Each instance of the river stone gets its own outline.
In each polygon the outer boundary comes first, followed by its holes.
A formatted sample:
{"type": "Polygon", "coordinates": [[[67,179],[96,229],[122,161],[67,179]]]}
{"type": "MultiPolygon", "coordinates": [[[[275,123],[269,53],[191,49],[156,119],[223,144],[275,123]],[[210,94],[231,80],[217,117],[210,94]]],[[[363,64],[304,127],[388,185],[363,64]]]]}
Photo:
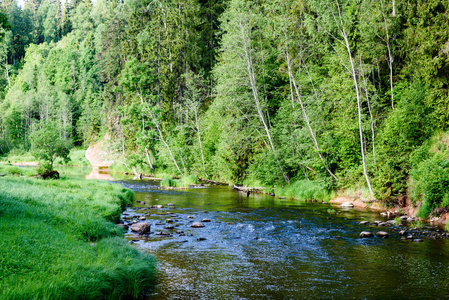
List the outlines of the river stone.
{"type": "Polygon", "coordinates": [[[376,225],[381,226],[386,226],[389,224],[385,222],[381,222],[376,225]]]}
{"type": "Polygon", "coordinates": [[[405,235],[406,233],[406,231],[405,230],[401,230],[400,232],[399,230],[399,235],[405,235]]]}
{"type": "Polygon", "coordinates": [[[204,224],[203,224],[199,222],[195,222],[190,226],[193,228],[200,228],[205,227],[204,224]]]}
{"type": "Polygon", "coordinates": [[[194,217],[189,215],[188,218],[193,219],[194,217]]]}
{"type": "Polygon", "coordinates": [[[200,237],[197,238],[198,241],[202,241],[206,240],[206,238],[200,237]]]}
{"type": "Polygon", "coordinates": [[[158,209],[162,209],[163,207],[163,205],[154,205],[151,207],[158,209]]]}
{"type": "Polygon", "coordinates": [[[351,202],[346,202],[342,204],[341,203],[340,207],[353,208],[354,206],[355,205],[351,202]]]}
{"type": "Polygon", "coordinates": [[[206,218],[204,220],[203,218],[201,222],[211,222],[211,220],[206,218]]]}
{"type": "Polygon", "coordinates": [[[139,220],[146,220],[146,217],[145,216],[141,216],[140,218],[139,216],[139,220]]]}
{"type": "Polygon", "coordinates": [[[421,239],[413,239],[413,242],[423,242],[423,240],[421,239]]]}
{"type": "Polygon", "coordinates": [[[170,229],[168,230],[174,229],[174,226],[170,225],[163,227],[166,229],[170,229]]]}
{"type": "Polygon", "coordinates": [[[408,218],[408,216],[401,216],[400,219],[402,221],[406,221],[408,218]]]}
{"type": "Polygon", "coordinates": [[[146,222],[142,222],[144,223],[137,223],[132,225],[131,228],[132,231],[142,234],[147,233],[149,233],[151,228],[151,224],[146,222]]]}
{"type": "Polygon", "coordinates": [[[369,223],[369,221],[362,221],[358,223],[361,225],[368,225],[369,223]]]}
{"type": "Polygon", "coordinates": [[[379,224],[383,222],[378,220],[377,220],[373,222],[375,223],[374,224],[378,225],[379,224]]]}
{"type": "Polygon", "coordinates": [[[166,219],[166,223],[173,223],[174,222],[173,219],[166,219]]]}
{"type": "Polygon", "coordinates": [[[386,232],[384,231],[380,231],[375,234],[379,237],[381,237],[385,238],[389,236],[390,235],[386,232]]]}
{"type": "Polygon", "coordinates": [[[396,224],[395,220],[388,220],[387,223],[394,225],[396,224]]]}
{"type": "Polygon", "coordinates": [[[166,232],[157,232],[157,235],[168,236],[170,236],[170,233],[166,232]]]}
{"type": "Polygon", "coordinates": [[[407,218],[407,222],[414,222],[415,220],[415,218],[411,217],[409,218],[407,218]]]}
{"type": "Polygon", "coordinates": [[[372,237],[373,235],[373,233],[367,231],[363,231],[360,233],[360,237],[372,237]]]}

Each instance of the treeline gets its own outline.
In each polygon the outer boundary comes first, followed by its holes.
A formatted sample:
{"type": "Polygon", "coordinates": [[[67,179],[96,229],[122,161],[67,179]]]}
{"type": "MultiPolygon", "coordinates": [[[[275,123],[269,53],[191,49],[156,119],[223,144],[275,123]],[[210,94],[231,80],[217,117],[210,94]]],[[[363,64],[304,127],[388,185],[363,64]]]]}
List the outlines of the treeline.
{"type": "Polygon", "coordinates": [[[23,11],[14,2],[3,8],[12,29],[6,28],[1,55],[3,100],[0,105],[1,114],[0,151],[6,153],[14,149],[30,150],[34,147],[30,136],[41,121],[56,120],[61,137],[77,146],[85,146],[108,135],[110,147],[121,161],[146,172],[166,172],[179,175],[195,174],[199,177],[233,182],[280,186],[300,180],[316,180],[330,188],[359,188],[379,199],[393,201],[407,192],[430,209],[449,199],[448,144],[449,99],[448,94],[449,38],[448,1],[323,0],[217,0],[153,1],[139,0],[113,1],[97,0],[94,5],[90,2],[26,2],[23,11]]]}

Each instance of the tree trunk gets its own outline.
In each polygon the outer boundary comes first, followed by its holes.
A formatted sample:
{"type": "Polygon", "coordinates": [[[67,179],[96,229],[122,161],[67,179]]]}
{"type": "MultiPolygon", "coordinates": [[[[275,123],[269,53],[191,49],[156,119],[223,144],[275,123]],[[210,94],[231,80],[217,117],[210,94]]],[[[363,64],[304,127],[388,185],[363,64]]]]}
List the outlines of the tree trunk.
{"type": "Polygon", "coordinates": [[[265,118],[261,107],[259,98],[257,85],[254,73],[254,69],[250,52],[250,45],[247,44],[247,38],[245,33],[245,29],[241,21],[239,24],[241,29],[243,46],[245,54],[246,65],[252,91],[253,97],[256,107],[258,115],[263,125],[269,141],[272,150],[278,165],[278,166],[282,173],[285,180],[289,185],[290,182],[288,177],[285,173],[281,165],[276,152],[265,118]]]}
{"type": "Polygon", "coordinates": [[[352,54],[349,43],[348,36],[344,28],[343,21],[341,14],[340,7],[337,0],[336,2],[338,9],[340,23],[339,30],[344,40],[344,44],[347,51],[349,60],[351,67],[350,71],[351,73],[357,100],[358,117],[359,135],[361,151],[364,175],[371,195],[374,194],[372,189],[367,171],[365,156],[363,141],[362,115],[361,110],[361,101],[360,97],[356,71],[355,68],[352,54]]]}

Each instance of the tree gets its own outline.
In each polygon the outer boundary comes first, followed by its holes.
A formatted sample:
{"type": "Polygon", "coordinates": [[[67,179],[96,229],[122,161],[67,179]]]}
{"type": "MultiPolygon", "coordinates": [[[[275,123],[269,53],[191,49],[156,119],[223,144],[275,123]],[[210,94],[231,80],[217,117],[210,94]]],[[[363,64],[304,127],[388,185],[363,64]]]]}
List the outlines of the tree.
{"type": "Polygon", "coordinates": [[[54,163],[57,158],[62,158],[66,162],[70,161],[69,156],[71,145],[71,141],[63,136],[57,122],[49,120],[45,120],[37,124],[35,129],[30,136],[33,149],[31,154],[36,158],[44,161],[44,169],[53,170],[54,163]]]}

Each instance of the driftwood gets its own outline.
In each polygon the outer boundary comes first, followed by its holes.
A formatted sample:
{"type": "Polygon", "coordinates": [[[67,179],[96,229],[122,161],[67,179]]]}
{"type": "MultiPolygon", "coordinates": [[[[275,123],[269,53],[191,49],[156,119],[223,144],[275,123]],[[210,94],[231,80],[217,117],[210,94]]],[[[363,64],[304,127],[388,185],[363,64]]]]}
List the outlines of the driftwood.
{"type": "Polygon", "coordinates": [[[212,180],[199,178],[198,180],[203,184],[221,185],[229,185],[226,183],[220,182],[212,180]]]}
{"type": "Polygon", "coordinates": [[[233,185],[233,190],[236,190],[240,192],[246,193],[247,197],[252,193],[262,193],[263,189],[263,187],[251,187],[233,185]]]}

